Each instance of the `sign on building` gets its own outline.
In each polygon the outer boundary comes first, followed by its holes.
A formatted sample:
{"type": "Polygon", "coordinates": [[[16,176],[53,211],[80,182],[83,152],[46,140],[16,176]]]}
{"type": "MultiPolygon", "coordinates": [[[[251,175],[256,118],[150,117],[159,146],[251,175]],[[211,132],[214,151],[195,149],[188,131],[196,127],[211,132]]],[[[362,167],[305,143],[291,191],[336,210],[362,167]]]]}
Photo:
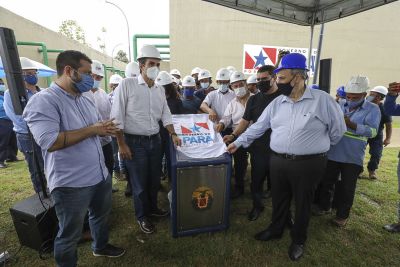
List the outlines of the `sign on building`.
{"type": "MultiPolygon", "coordinates": [[[[243,52],[243,73],[248,75],[255,74],[260,67],[264,65],[275,65],[278,59],[278,55],[281,50],[288,51],[291,53],[298,53],[303,54],[307,59],[309,49],[307,48],[282,47],[276,46],[251,45],[245,44],[243,52]]],[[[313,78],[315,66],[315,61],[317,53],[317,49],[313,49],[311,55],[312,59],[310,63],[310,69],[309,76],[313,78]]]]}

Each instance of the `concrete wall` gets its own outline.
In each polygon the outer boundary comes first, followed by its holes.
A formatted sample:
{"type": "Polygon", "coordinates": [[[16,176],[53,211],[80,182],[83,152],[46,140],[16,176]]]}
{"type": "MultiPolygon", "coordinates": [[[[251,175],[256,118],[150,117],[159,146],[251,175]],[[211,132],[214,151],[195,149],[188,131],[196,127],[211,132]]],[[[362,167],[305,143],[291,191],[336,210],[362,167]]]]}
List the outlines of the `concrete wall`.
{"type": "MultiPolygon", "coordinates": [[[[17,15],[6,9],[0,7],[0,26],[13,29],[17,41],[44,42],[47,46],[48,49],[62,49],[66,50],[71,49],[81,51],[86,54],[89,58],[98,60],[108,66],[112,66],[112,58],[100,52],[85,45],[83,45],[76,41],[69,39],[58,33],[50,30],[22,17],[17,15]]],[[[38,52],[38,47],[30,46],[18,46],[19,55],[22,56],[27,57],[36,61],[43,63],[43,54],[38,52]]],[[[49,67],[55,69],[55,61],[58,53],[48,53],[49,67]]],[[[114,67],[124,71],[126,64],[117,60],[114,60],[114,67]]],[[[41,78],[38,86],[46,87],[46,78],[41,78]]],[[[108,77],[113,74],[108,71],[107,75],[108,77]]],[[[52,78],[55,79],[56,75],[52,78]]]]}
{"type": "MultiPolygon", "coordinates": [[[[260,17],[198,0],[170,0],[170,18],[171,68],[178,68],[184,75],[189,74],[192,68],[196,66],[210,70],[214,77],[218,68],[232,65],[241,71],[243,64],[243,44],[298,47],[309,47],[310,31],[309,27],[298,26],[260,17]]],[[[325,24],[325,34],[321,58],[332,58],[333,62],[331,90],[348,81],[351,75],[360,73],[369,76],[372,87],[379,84],[386,85],[391,81],[400,80],[400,15],[400,1],[343,19],[325,24]]],[[[320,26],[315,29],[313,48],[317,47],[320,26]]]]}

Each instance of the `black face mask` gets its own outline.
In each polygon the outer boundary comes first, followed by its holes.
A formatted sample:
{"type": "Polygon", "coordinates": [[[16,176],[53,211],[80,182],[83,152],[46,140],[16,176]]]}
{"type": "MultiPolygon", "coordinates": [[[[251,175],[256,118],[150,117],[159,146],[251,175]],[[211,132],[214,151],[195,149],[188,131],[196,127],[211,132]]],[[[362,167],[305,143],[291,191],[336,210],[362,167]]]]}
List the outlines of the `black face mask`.
{"type": "Polygon", "coordinates": [[[258,82],[257,83],[257,88],[263,93],[264,93],[268,92],[271,88],[270,80],[262,80],[258,82]]]}
{"type": "Polygon", "coordinates": [[[290,95],[294,87],[294,86],[291,85],[291,83],[295,77],[294,77],[287,83],[277,83],[277,86],[280,91],[283,95],[288,96],[290,95]]]}

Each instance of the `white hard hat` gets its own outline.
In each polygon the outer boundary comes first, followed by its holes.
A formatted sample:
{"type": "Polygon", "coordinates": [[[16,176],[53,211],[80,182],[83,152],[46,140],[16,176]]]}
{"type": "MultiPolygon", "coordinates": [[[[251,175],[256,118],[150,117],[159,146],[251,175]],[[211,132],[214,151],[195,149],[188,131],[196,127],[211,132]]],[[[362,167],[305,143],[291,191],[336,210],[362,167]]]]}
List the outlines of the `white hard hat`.
{"type": "Polygon", "coordinates": [[[22,70],[34,69],[37,70],[38,68],[38,67],[35,63],[35,62],[28,58],[24,57],[20,57],[20,61],[22,70]]]}
{"type": "Polygon", "coordinates": [[[168,72],[164,71],[161,71],[158,75],[155,81],[158,84],[163,86],[169,84],[171,84],[173,82],[171,76],[168,72]]]}
{"type": "Polygon", "coordinates": [[[229,81],[230,77],[230,73],[228,69],[224,68],[222,68],[218,70],[216,76],[216,80],[219,81],[217,80],[222,81],[220,80],[225,81],[229,81]]]}
{"type": "Polygon", "coordinates": [[[177,84],[178,86],[180,83],[180,79],[177,78],[171,75],[172,81],[173,82],[177,84]]]}
{"type": "Polygon", "coordinates": [[[140,72],[139,68],[138,63],[134,62],[131,62],[127,64],[125,70],[125,77],[130,78],[139,76],[140,72]]]}
{"type": "Polygon", "coordinates": [[[229,66],[225,68],[232,72],[236,71],[236,68],[232,66],[229,66]]]}
{"type": "Polygon", "coordinates": [[[185,76],[182,82],[182,86],[192,87],[196,86],[196,84],[194,78],[190,76],[185,76]]]}
{"type": "Polygon", "coordinates": [[[201,72],[201,68],[197,67],[196,66],[193,70],[192,68],[191,75],[195,74],[199,74],[197,73],[201,72]]]}
{"type": "Polygon", "coordinates": [[[118,74],[113,74],[110,78],[109,83],[112,84],[119,84],[122,80],[123,78],[118,74]]]}
{"type": "Polygon", "coordinates": [[[140,50],[137,59],[146,58],[154,58],[162,60],[161,59],[160,53],[158,50],[154,45],[144,45],[140,50]]]}
{"type": "Polygon", "coordinates": [[[231,84],[238,81],[244,81],[242,80],[246,81],[246,79],[243,73],[238,71],[234,71],[231,75],[230,78],[230,82],[231,84]]]}
{"type": "Polygon", "coordinates": [[[372,92],[376,92],[384,95],[385,96],[387,95],[388,91],[388,89],[384,86],[375,86],[374,88],[369,91],[372,92]]]}
{"type": "Polygon", "coordinates": [[[351,77],[351,78],[345,87],[345,93],[365,93],[369,88],[369,81],[368,77],[359,75],[357,76],[355,76],[351,77]]]}
{"type": "Polygon", "coordinates": [[[181,76],[181,75],[180,71],[176,69],[172,69],[170,72],[171,75],[176,75],[181,76]]]}
{"type": "Polygon", "coordinates": [[[210,78],[212,77],[210,71],[204,69],[200,71],[198,75],[198,80],[204,79],[206,78],[210,78]]]}
{"type": "Polygon", "coordinates": [[[104,73],[104,67],[102,63],[100,61],[96,60],[92,60],[91,68],[91,72],[94,74],[104,77],[105,76],[104,73]]]}
{"type": "Polygon", "coordinates": [[[255,74],[251,75],[249,78],[248,76],[247,83],[248,84],[255,84],[257,83],[257,79],[255,74]]]}

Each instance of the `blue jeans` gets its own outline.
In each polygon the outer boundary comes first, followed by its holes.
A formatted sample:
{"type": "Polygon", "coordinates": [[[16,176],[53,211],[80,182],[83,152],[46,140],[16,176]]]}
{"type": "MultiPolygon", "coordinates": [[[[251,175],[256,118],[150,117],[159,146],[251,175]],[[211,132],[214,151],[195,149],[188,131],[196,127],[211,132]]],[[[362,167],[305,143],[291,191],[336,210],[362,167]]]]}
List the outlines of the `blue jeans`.
{"type": "Polygon", "coordinates": [[[160,187],[161,169],[161,140],[159,134],[152,137],[142,137],[125,134],[125,140],[132,153],[132,160],[126,160],[126,167],[129,174],[129,178],[131,182],[135,212],[135,216],[139,220],[144,217],[149,216],[151,212],[157,209],[157,195],[160,187]]]}
{"type": "Polygon", "coordinates": [[[367,167],[369,171],[374,171],[379,168],[378,167],[382,155],[383,145],[383,135],[379,133],[376,137],[369,139],[368,138],[369,149],[370,159],[368,163],[367,167]]]}
{"type": "MultiPolygon", "coordinates": [[[[29,169],[31,179],[34,189],[36,193],[41,192],[42,190],[40,179],[41,176],[45,179],[44,171],[44,166],[42,154],[41,149],[29,134],[16,133],[18,149],[23,153],[29,169]],[[35,164],[35,156],[38,162],[39,170],[35,164]]],[[[44,179],[45,184],[46,180],[44,179]]]]}
{"type": "Polygon", "coordinates": [[[107,179],[93,186],[77,188],[67,187],[59,187],[54,189],[51,194],[53,200],[55,205],[56,214],[59,221],[59,230],[54,243],[54,255],[57,266],[62,267],[73,267],[77,265],[77,244],[81,237],[85,215],[89,210],[89,222],[92,238],[93,236],[92,250],[96,251],[104,249],[108,242],[108,219],[111,209],[112,180],[110,174],[107,179]]]}

